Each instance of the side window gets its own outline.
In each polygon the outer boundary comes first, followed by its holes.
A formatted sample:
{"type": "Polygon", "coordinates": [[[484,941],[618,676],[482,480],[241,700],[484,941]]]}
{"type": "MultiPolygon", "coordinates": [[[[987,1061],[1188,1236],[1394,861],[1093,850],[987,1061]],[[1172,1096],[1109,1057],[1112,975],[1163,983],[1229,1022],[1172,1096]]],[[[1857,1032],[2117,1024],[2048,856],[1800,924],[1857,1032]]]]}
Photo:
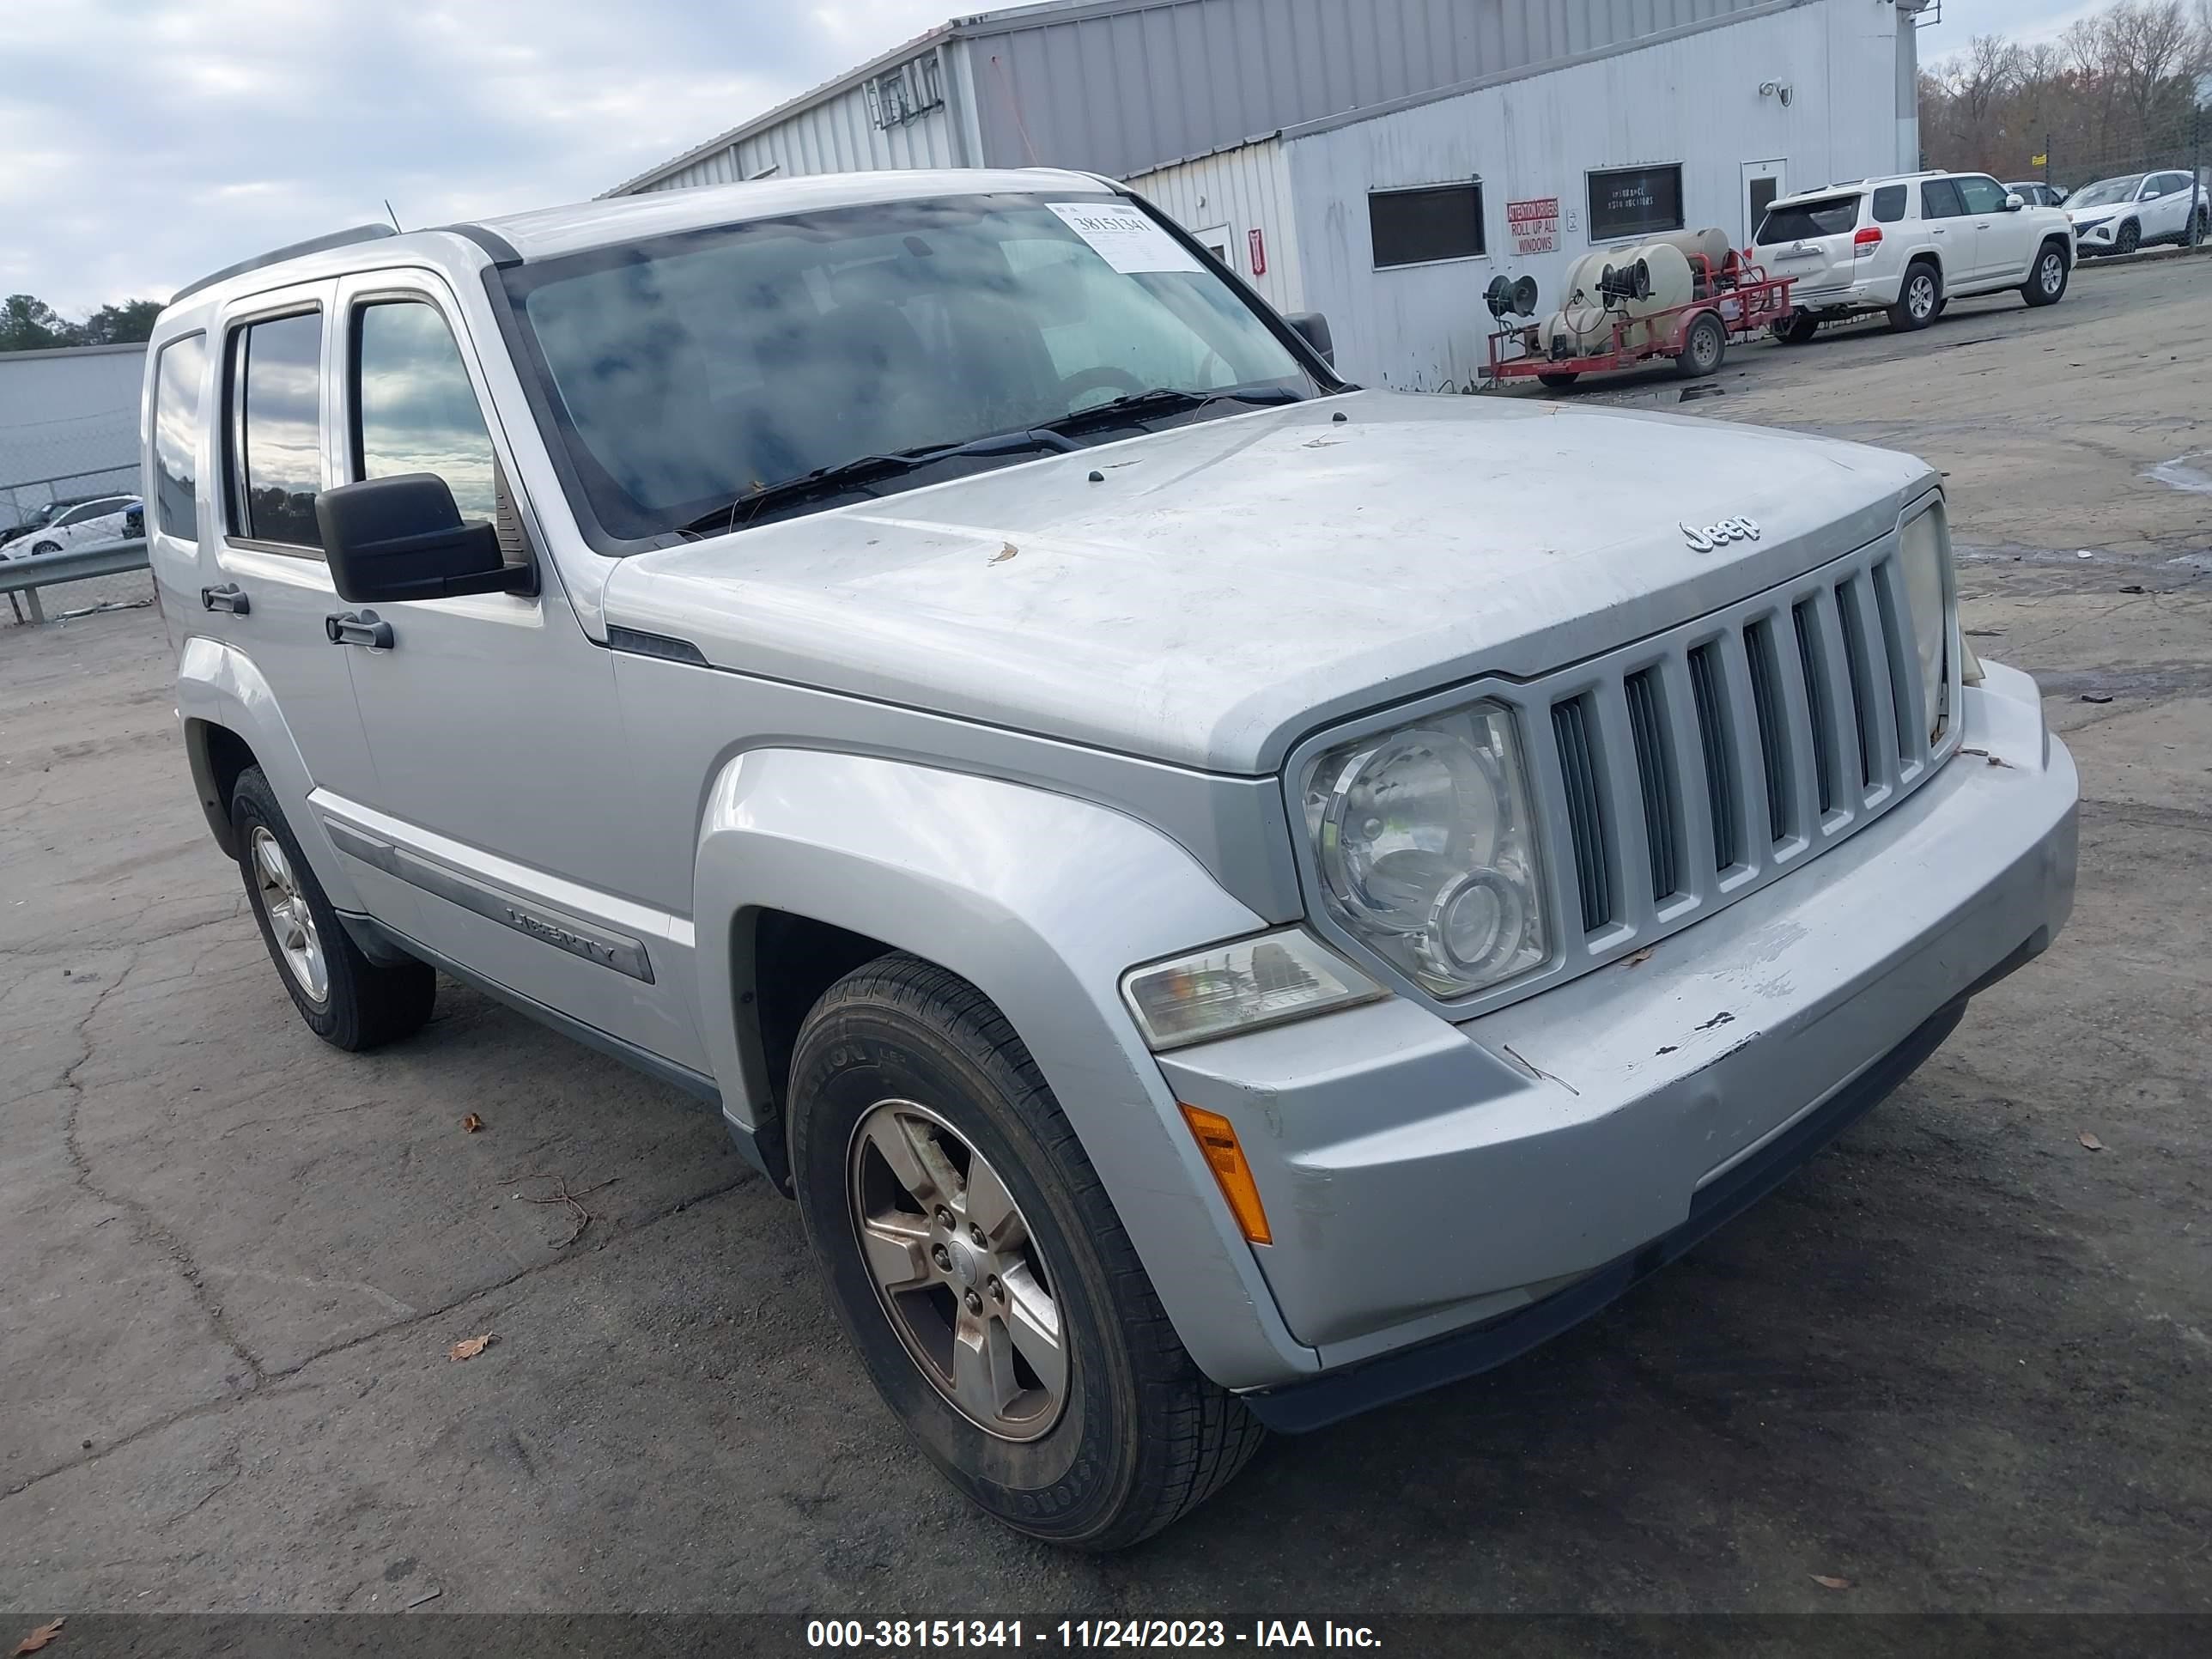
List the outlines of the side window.
{"type": "Polygon", "coordinates": [[[232,336],[230,371],[234,423],[232,441],[234,476],[232,526],[243,538],[320,550],[321,540],[313,506],[320,489],[319,380],[322,319],[319,313],[306,313],[248,325],[232,336]]]}
{"type": "Polygon", "coordinates": [[[359,477],[367,479],[421,472],[434,473],[447,482],[464,521],[491,521],[495,514],[495,465],[489,434],[453,335],[441,313],[422,301],[371,302],[356,312],[354,453],[359,477]]]}
{"type": "Polygon", "coordinates": [[[1872,203],[1873,217],[1879,223],[1893,223],[1905,219],[1907,205],[1907,191],[1905,185],[1893,185],[1879,187],[1874,193],[1872,203]]]}
{"type": "Polygon", "coordinates": [[[206,352],[206,336],[196,334],[173,342],[162,349],[156,379],[154,422],[157,526],[161,534],[189,541],[197,540],[197,461],[206,352]]]}
{"type": "Polygon", "coordinates": [[[1966,210],[1957,182],[1948,179],[1929,181],[1923,187],[1923,217],[1932,219],[1962,216],[1966,210]]]}
{"type": "Polygon", "coordinates": [[[2176,173],[2163,173],[2152,176],[2144,191],[2144,198],[2161,198],[2166,196],[2179,193],[2185,187],[2185,175],[2176,173]]]}
{"type": "Polygon", "coordinates": [[[1968,214],[1977,215],[2001,212],[2004,207],[2006,192],[1995,180],[1980,175],[1959,178],[1954,182],[1968,214]]]}

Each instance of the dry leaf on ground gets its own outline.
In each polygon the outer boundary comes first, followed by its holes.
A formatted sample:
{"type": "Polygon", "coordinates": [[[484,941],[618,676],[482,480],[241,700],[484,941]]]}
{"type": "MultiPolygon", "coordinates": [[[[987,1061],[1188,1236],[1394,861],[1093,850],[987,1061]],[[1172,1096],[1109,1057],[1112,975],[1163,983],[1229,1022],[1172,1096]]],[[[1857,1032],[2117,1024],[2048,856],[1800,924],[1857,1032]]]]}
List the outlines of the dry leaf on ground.
{"type": "Polygon", "coordinates": [[[1843,1577],[1820,1574],[1809,1575],[1814,1583],[1831,1590],[1844,1590],[1851,1588],[1851,1581],[1843,1577]]]}
{"type": "Polygon", "coordinates": [[[449,1350],[449,1361],[462,1361],[474,1358],[496,1341],[495,1334],[487,1334],[455,1343],[449,1350]]]}
{"type": "Polygon", "coordinates": [[[21,1640],[12,1651],[18,1657],[40,1651],[59,1635],[66,1620],[63,1618],[57,1618],[50,1623],[36,1627],[21,1640]]]}
{"type": "Polygon", "coordinates": [[[1015,544],[1010,542],[1002,543],[1002,550],[988,562],[994,564],[1010,560],[1017,556],[1018,550],[1015,544]]]}
{"type": "Polygon", "coordinates": [[[462,1122],[462,1127],[466,1133],[473,1133],[483,1130],[485,1126],[483,1119],[474,1112],[470,1112],[465,1117],[462,1122]]]}
{"type": "Polygon", "coordinates": [[[2082,1132],[2078,1138],[2081,1145],[2090,1151],[2100,1151],[2105,1149],[2103,1144],[2096,1135],[2088,1132],[2082,1132]]]}

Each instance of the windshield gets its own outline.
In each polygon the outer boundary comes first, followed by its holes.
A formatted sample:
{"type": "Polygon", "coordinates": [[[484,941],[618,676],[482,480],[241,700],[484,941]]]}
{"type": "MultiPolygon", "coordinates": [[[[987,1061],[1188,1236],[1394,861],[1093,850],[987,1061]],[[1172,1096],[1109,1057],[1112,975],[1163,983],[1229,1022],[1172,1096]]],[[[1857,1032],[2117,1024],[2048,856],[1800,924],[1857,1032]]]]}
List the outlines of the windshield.
{"type": "Polygon", "coordinates": [[[2132,201],[2144,175],[2132,176],[2105,180],[2088,185],[2068,198],[2067,205],[2070,208],[2110,205],[2132,201]]]}
{"type": "MultiPolygon", "coordinates": [[[[512,269],[506,276],[582,495],[605,532],[622,541],[662,537],[763,488],[855,460],[1036,428],[1145,391],[1252,389],[1303,398],[1321,390],[1261,316],[1138,205],[1112,196],[1015,194],[877,204],[663,236],[512,269]]],[[[1238,412],[1248,405],[1227,401],[1203,408],[1108,417],[1085,441],[1123,436],[1171,413],[1192,419],[1238,412]]],[[[954,476],[941,467],[869,483],[876,494],[954,476]]],[[[1030,459],[1034,451],[963,458],[968,470],[1030,459]]]]}

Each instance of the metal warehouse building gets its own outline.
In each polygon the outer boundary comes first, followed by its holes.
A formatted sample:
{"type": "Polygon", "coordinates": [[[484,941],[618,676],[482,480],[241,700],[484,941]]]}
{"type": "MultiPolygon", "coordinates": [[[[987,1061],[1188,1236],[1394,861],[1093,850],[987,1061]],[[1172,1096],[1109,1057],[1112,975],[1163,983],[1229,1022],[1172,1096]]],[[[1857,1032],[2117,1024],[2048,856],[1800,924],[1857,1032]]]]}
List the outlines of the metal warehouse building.
{"type": "Polygon", "coordinates": [[[1057,0],[954,21],[611,191],[614,194],[873,167],[1054,165],[1123,178],[1170,213],[1281,309],[1328,313],[1344,371],[1364,382],[1437,390],[1470,385],[1491,324],[1480,296],[1495,274],[1534,275],[1549,307],[1567,264],[1593,246],[1642,240],[1658,230],[1719,226],[1742,246],[1764,202],[1785,191],[1918,166],[1916,27],[1927,0],[1057,0]]]}
{"type": "Polygon", "coordinates": [[[0,529],[11,527],[48,501],[137,489],[139,467],[138,408],[146,347],[142,343],[0,352],[0,529]]]}

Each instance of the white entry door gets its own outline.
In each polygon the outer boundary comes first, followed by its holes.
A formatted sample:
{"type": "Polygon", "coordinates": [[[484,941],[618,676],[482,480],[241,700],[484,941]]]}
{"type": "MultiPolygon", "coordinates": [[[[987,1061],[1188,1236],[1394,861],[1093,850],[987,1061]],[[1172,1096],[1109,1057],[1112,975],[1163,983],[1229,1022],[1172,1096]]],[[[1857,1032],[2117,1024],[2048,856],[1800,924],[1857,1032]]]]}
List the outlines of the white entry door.
{"type": "Polygon", "coordinates": [[[1736,246],[1748,249],[1771,203],[1786,193],[1786,160],[1781,158],[1741,164],[1741,198],[1744,217],[1736,246]]]}

